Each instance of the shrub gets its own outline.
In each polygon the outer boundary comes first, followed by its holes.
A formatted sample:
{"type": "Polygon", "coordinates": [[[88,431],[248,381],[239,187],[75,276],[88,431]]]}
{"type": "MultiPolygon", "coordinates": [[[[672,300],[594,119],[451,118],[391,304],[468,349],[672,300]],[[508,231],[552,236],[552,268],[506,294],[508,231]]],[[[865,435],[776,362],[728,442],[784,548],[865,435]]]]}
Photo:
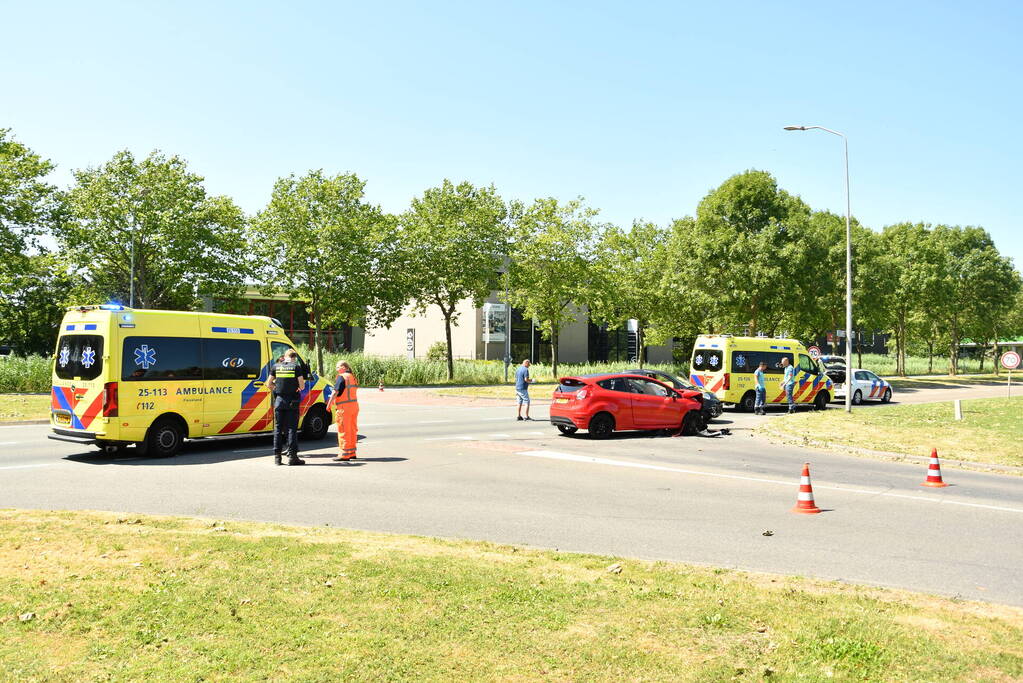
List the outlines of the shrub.
{"type": "Polygon", "coordinates": [[[0,393],[49,393],[51,386],[51,362],[49,358],[38,356],[30,356],[26,357],[11,357],[5,360],[0,360],[0,393]]]}
{"type": "Polygon", "coordinates": [[[429,347],[425,358],[429,361],[446,361],[447,357],[447,342],[437,341],[429,347]]]}

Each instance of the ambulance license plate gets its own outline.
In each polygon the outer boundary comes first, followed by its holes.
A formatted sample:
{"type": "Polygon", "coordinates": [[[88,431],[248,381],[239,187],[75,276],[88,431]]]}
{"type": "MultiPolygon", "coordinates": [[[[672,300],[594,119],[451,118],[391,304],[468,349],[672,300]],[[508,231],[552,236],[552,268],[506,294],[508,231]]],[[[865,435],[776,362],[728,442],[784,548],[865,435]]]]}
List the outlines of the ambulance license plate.
{"type": "Polygon", "coordinates": [[[55,412],[56,423],[60,425],[71,425],[71,420],[70,415],[66,412],[55,412]]]}

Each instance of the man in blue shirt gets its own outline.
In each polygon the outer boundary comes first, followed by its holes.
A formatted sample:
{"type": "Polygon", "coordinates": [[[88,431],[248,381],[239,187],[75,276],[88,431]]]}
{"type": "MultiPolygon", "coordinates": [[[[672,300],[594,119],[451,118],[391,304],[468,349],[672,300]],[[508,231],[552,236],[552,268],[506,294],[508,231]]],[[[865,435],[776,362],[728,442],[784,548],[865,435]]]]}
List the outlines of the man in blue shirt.
{"type": "Polygon", "coordinates": [[[756,383],[754,413],[758,415],[766,415],[765,406],[766,398],[765,371],[767,367],[766,361],[761,361],[758,367],[754,372],[756,383]]]}
{"type": "Polygon", "coordinates": [[[518,403],[518,408],[517,421],[531,420],[529,415],[530,399],[528,392],[528,386],[534,380],[530,377],[529,368],[531,364],[530,359],[525,359],[516,371],[515,380],[515,386],[518,403]],[[525,403],[525,417],[522,416],[522,407],[525,403]]]}
{"type": "Polygon", "coordinates": [[[795,369],[791,364],[787,356],[782,359],[781,363],[784,373],[782,384],[782,388],[785,390],[788,404],[788,411],[790,414],[795,412],[795,402],[793,396],[793,392],[795,385],[795,369]]]}

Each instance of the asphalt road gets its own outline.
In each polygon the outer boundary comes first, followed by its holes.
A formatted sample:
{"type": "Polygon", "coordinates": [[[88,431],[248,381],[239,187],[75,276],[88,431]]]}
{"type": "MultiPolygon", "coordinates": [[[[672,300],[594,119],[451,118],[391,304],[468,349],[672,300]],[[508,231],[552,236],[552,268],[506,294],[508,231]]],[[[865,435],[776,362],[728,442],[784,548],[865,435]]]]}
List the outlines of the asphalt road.
{"type": "MultiPolygon", "coordinates": [[[[184,453],[170,460],[107,456],[80,446],[46,440],[47,425],[0,426],[0,508],[86,509],[273,521],[488,540],[504,543],[815,576],[1023,605],[1023,478],[946,469],[947,489],[921,488],[926,472],[922,466],[862,459],[769,444],[751,436],[752,416],[726,412],[718,426],[731,424],[733,435],[720,439],[624,434],[606,441],[561,436],[548,422],[515,422],[513,407],[455,401],[439,405],[401,404],[401,392],[363,392],[358,462],[330,463],[337,447],[334,433],[323,442],[303,443],[306,467],[273,467],[267,438],[188,443],[184,453]],[[820,515],[792,514],[802,462],[809,461],[820,515]]],[[[534,405],[534,417],[546,418],[546,408],[534,405]]]]}

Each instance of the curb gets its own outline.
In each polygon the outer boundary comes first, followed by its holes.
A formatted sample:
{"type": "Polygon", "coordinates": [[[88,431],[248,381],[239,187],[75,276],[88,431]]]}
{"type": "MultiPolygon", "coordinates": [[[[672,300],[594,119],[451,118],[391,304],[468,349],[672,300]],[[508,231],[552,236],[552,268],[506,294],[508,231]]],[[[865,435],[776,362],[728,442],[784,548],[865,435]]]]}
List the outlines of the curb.
{"type": "Polygon", "coordinates": [[[0,426],[10,426],[27,425],[50,424],[50,419],[37,419],[35,420],[22,420],[4,421],[0,421],[0,426]]]}
{"type": "MultiPolygon", "coordinates": [[[[921,456],[910,454],[886,451],[880,451],[837,443],[782,434],[766,430],[761,434],[771,440],[777,440],[783,443],[800,445],[815,448],[859,454],[885,459],[926,463],[930,463],[930,456],[921,456]]],[[[1023,475],[1023,467],[1016,466],[977,462],[952,458],[942,456],[941,465],[955,466],[964,469],[993,471],[1019,475],[1023,475]]]]}

